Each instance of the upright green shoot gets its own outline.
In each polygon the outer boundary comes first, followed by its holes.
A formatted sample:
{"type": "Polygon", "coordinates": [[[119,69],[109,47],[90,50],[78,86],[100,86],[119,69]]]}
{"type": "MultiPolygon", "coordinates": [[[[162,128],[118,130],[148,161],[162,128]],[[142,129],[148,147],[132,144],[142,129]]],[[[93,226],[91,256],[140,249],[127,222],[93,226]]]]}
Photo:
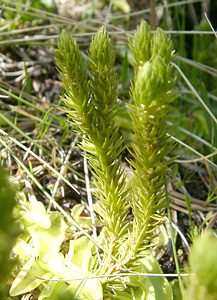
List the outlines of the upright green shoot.
{"type": "Polygon", "coordinates": [[[217,288],[217,267],[216,269],[217,262],[217,258],[216,254],[217,250],[217,239],[212,231],[209,231],[196,238],[190,250],[188,266],[186,268],[189,274],[189,275],[185,281],[186,284],[185,287],[183,300],[193,299],[196,300],[201,300],[205,299],[210,300],[216,300],[217,298],[216,294],[217,288]]]}
{"type": "Polygon", "coordinates": [[[134,39],[130,41],[130,46],[133,54],[135,70],[135,77],[131,89],[131,93],[134,104],[130,106],[130,114],[132,121],[132,128],[133,130],[131,154],[133,158],[131,164],[133,169],[134,177],[132,185],[132,208],[134,217],[133,224],[133,232],[129,244],[132,253],[132,257],[143,256],[145,252],[150,246],[156,231],[156,227],[162,222],[166,205],[165,181],[169,170],[168,165],[170,161],[165,160],[165,156],[171,151],[171,143],[167,135],[167,130],[166,121],[169,109],[169,104],[173,97],[171,90],[174,84],[174,80],[171,80],[171,67],[170,63],[173,49],[171,41],[161,29],[158,28],[151,41],[150,36],[150,30],[148,26],[142,22],[138,29],[134,39]],[[142,51],[146,48],[147,49],[146,56],[142,51]],[[148,37],[145,41],[141,37],[148,37]]]}
{"type": "Polygon", "coordinates": [[[128,208],[127,192],[125,188],[125,177],[121,168],[121,154],[124,148],[122,138],[119,134],[119,129],[116,123],[117,103],[117,84],[116,75],[114,69],[114,56],[111,46],[111,41],[105,28],[103,26],[92,40],[89,51],[90,60],[88,65],[89,71],[86,67],[81,53],[75,40],[71,38],[64,31],[61,35],[56,56],[57,63],[61,73],[63,85],[66,91],[65,102],[68,108],[68,113],[69,117],[82,132],[83,136],[83,141],[81,147],[86,153],[94,178],[96,190],[96,195],[99,200],[99,209],[105,228],[105,236],[110,250],[118,256],[117,248],[127,234],[126,219],[128,208]]]}

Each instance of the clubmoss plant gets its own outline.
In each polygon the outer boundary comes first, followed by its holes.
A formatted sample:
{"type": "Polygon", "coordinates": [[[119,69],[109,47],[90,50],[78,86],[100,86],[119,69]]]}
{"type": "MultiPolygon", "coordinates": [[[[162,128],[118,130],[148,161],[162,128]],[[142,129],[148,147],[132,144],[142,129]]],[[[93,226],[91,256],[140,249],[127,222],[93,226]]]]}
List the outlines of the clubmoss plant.
{"type": "Polygon", "coordinates": [[[186,285],[183,300],[193,299],[194,300],[200,300],[204,299],[211,300],[217,300],[217,293],[216,295],[217,288],[217,255],[216,257],[217,249],[217,239],[212,231],[209,231],[196,238],[190,251],[188,267],[186,268],[190,276],[186,280],[186,285]]]}
{"type": "Polygon", "coordinates": [[[163,217],[166,205],[166,177],[169,171],[168,164],[172,161],[166,161],[165,158],[171,150],[171,143],[167,135],[167,130],[166,121],[169,109],[169,105],[174,96],[171,90],[175,81],[171,79],[171,63],[173,47],[170,39],[159,27],[151,40],[149,27],[146,23],[142,22],[138,28],[135,37],[130,40],[130,47],[133,54],[135,73],[134,80],[131,87],[131,93],[134,104],[130,106],[130,116],[132,120],[132,130],[133,128],[131,154],[133,158],[130,162],[133,169],[134,178],[132,181],[132,196],[131,203],[134,217],[133,224],[133,230],[130,241],[129,246],[132,252],[132,256],[136,257],[145,250],[150,247],[150,243],[153,239],[156,227],[163,221],[163,217]],[[146,39],[142,39],[143,35],[146,39]],[[146,54],[142,52],[146,50],[146,54]]]}
{"type": "Polygon", "coordinates": [[[117,105],[117,81],[114,69],[114,55],[111,48],[111,41],[105,28],[102,27],[93,39],[90,46],[89,53],[90,60],[88,64],[89,70],[88,70],[77,44],[65,31],[61,35],[56,53],[56,60],[61,74],[63,85],[66,91],[65,102],[68,108],[68,113],[69,117],[80,130],[83,136],[83,141],[81,147],[86,153],[94,178],[94,182],[96,189],[96,196],[99,201],[99,209],[105,229],[105,242],[113,255],[118,256],[118,247],[126,235],[127,231],[127,224],[126,219],[128,211],[128,207],[127,192],[125,188],[125,177],[121,168],[121,154],[124,148],[123,143],[123,138],[120,136],[118,127],[116,123],[117,105]]]}
{"type": "Polygon", "coordinates": [[[167,133],[166,121],[169,104],[173,97],[171,90],[175,82],[171,78],[171,62],[173,47],[170,38],[159,28],[151,39],[150,27],[143,21],[138,27],[134,38],[130,39],[129,43],[133,56],[135,76],[131,89],[131,94],[134,104],[130,106],[130,114],[133,130],[131,147],[130,151],[132,156],[131,164],[134,176],[130,192],[126,186],[126,179],[121,168],[121,155],[124,148],[123,139],[120,135],[116,120],[118,106],[117,95],[117,81],[114,69],[114,56],[111,45],[111,41],[105,28],[101,28],[92,40],[89,51],[89,61],[87,67],[83,58],[76,41],[65,32],[61,34],[56,55],[56,59],[66,94],[64,100],[66,105],[69,118],[83,134],[83,141],[81,148],[86,152],[92,172],[96,189],[96,196],[99,201],[100,211],[104,226],[106,242],[113,256],[120,257],[126,262],[126,256],[131,260],[140,257],[145,249],[150,246],[150,242],[153,238],[156,227],[162,222],[163,213],[165,209],[165,185],[169,162],[165,160],[165,156],[171,151],[171,145],[167,133]],[[134,216],[133,227],[127,220],[129,204],[129,197],[134,216]]]}
{"type": "Polygon", "coordinates": [[[134,59],[135,76],[131,89],[131,95],[134,102],[129,108],[132,121],[132,134],[130,150],[132,157],[130,161],[133,177],[129,185],[121,165],[123,152],[125,145],[116,121],[118,111],[117,88],[118,84],[114,68],[114,57],[110,39],[104,26],[93,37],[89,50],[89,59],[87,65],[76,41],[65,32],[61,34],[56,55],[56,59],[66,93],[64,100],[68,117],[82,137],[80,146],[87,157],[92,172],[98,206],[97,211],[104,227],[99,234],[98,240],[106,251],[100,250],[101,261],[97,260],[93,242],[84,237],[69,241],[65,239],[66,231],[71,229],[60,212],[47,213],[41,202],[29,203],[25,200],[21,206],[20,214],[26,233],[13,251],[19,255],[21,268],[10,290],[10,296],[16,296],[36,289],[40,299],[57,299],[59,293],[67,293],[79,299],[145,299],[168,300],[172,299],[172,292],[168,281],[163,277],[157,279],[151,278],[128,277],[128,272],[147,273],[162,273],[159,265],[151,254],[151,248],[157,226],[162,222],[165,208],[165,185],[169,162],[164,159],[171,149],[167,134],[166,121],[169,103],[172,99],[171,89],[174,83],[171,79],[171,69],[172,43],[161,30],[157,30],[152,39],[148,24],[142,22],[130,44],[134,59]],[[124,272],[124,278],[90,278],[96,275],[120,275],[124,272]],[[76,274],[81,280],[68,280],[76,274]],[[127,215],[131,206],[134,218],[127,215]],[[48,289],[44,288],[42,278],[47,281],[48,289]],[[62,282],[49,281],[57,278],[66,281],[62,282]],[[27,255],[22,246],[31,249],[27,255]],[[68,252],[61,247],[67,243],[68,252]]]}

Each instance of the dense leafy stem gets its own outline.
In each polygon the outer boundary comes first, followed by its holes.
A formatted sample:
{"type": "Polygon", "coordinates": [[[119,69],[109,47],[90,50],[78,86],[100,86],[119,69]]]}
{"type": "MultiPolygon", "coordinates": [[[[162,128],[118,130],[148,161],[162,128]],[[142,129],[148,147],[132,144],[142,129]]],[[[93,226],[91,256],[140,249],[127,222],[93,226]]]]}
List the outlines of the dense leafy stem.
{"type": "Polygon", "coordinates": [[[138,26],[137,30],[134,37],[129,38],[129,46],[131,51],[133,55],[133,62],[135,67],[141,66],[142,65],[151,58],[151,34],[149,26],[146,22],[141,22],[140,26],[138,26]]]}
{"type": "Polygon", "coordinates": [[[67,32],[63,31],[61,35],[59,40],[58,49],[55,54],[56,54],[56,59],[61,77],[63,86],[66,92],[64,100],[68,108],[67,112],[71,120],[84,131],[91,131],[91,119],[89,115],[91,111],[89,103],[90,91],[88,79],[85,62],[79,49],[77,42],[73,39],[71,39],[67,32]]]}
{"type": "Polygon", "coordinates": [[[123,150],[123,140],[119,134],[119,130],[115,119],[117,111],[117,84],[116,75],[114,71],[114,56],[111,47],[111,41],[105,28],[103,26],[93,39],[90,46],[89,52],[90,60],[88,65],[90,70],[85,69],[85,65],[75,40],[71,38],[63,32],[59,42],[59,49],[56,54],[56,58],[62,78],[63,84],[67,94],[65,102],[69,109],[69,115],[76,125],[81,129],[84,136],[83,142],[81,147],[86,153],[95,179],[96,195],[99,200],[100,212],[104,225],[107,230],[108,241],[114,241],[114,248],[119,244],[126,233],[126,219],[128,207],[127,202],[127,192],[125,188],[125,178],[120,166],[121,162],[121,153],[123,150]]]}
{"type": "Polygon", "coordinates": [[[165,160],[165,156],[171,151],[171,143],[167,136],[167,131],[166,120],[169,108],[169,104],[173,97],[171,90],[174,83],[171,79],[171,67],[170,62],[172,54],[172,45],[170,40],[162,30],[158,29],[154,35],[153,39],[150,41],[150,31],[147,24],[141,22],[134,39],[130,41],[130,46],[134,56],[135,76],[131,89],[131,93],[134,103],[130,108],[130,114],[132,121],[132,128],[133,130],[131,154],[133,158],[131,164],[133,169],[134,177],[132,184],[132,208],[134,216],[133,226],[133,230],[129,244],[133,257],[144,256],[144,250],[150,249],[150,244],[153,239],[157,226],[162,222],[165,208],[165,188],[166,176],[168,172],[168,161],[165,160]],[[147,50],[148,48],[146,57],[142,52],[146,46],[147,50]],[[143,36],[147,37],[147,44],[144,44],[143,36]]]}
{"type": "Polygon", "coordinates": [[[191,299],[198,300],[207,299],[211,300],[215,300],[216,298],[217,283],[216,279],[217,275],[217,268],[213,267],[217,265],[217,258],[216,254],[217,248],[217,240],[216,236],[213,231],[208,230],[201,235],[196,237],[192,246],[191,246],[188,263],[188,266],[186,266],[186,271],[192,276],[188,276],[185,280],[185,288],[183,298],[185,300],[191,299]]]}

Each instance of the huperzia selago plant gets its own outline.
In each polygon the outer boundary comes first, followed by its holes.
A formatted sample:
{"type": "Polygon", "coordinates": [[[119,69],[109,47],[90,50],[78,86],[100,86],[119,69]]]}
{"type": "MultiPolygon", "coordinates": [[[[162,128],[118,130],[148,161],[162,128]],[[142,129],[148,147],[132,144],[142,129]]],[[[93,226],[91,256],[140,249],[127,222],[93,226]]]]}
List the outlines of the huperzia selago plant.
{"type": "Polygon", "coordinates": [[[217,279],[217,240],[215,233],[209,230],[209,231],[203,233],[194,240],[189,254],[188,263],[185,270],[191,275],[186,278],[185,282],[185,286],[183,296],[183,300],[193,299],[194,300],[204,300],[202,299],[211,300],[217,300],[217,279]]]}
{"type": "MultiPolygon", "coordinates": [[[[131,86],[132,104],[128,108],[132,123],[132,132],[129,150],[131,157],[129,162],[133,175],[131,179],[127,178],[122,163],[122,154],[126,146],[118,126],[117,117],[119,104],[117,90],[118,82],[114,67],[115,58],[110,39],[105,27],[101,28],[93,38],[89,50],[89,59],[87,64],[76,41],[65,32],[61,33],[56,54],[56,59],[65,92],[64,100],[69,120],[74,124],[82,139],[80,146],[88,161],[92,173],[97,216],[97,220],[103,227],[97,238],[97,249],[93,239],[89,239],[86,233],[80,238],[76,238],[76,231],[60,212],[47,213],[41,202],[22,202],[20,214],[25,234],[21,236],[14,250],[19,255],[21,268],[9,292],[14,296],[35,290],[39,300],[44,299],[145,299],[168,300],[173,298],[171,288],[165,277],[145,277],[131,276],[135,273],[163,273],[152,254],[152,250],[155,244],[157,230],[164,221],[166,202],[166,184],[170,161],[165,159],[171,150],[172,145],[167,135],[166,121],[170,103],[173,98],[172,90],[174,82],[171,76],[171,62],[173,50],[171,40],[161,29],[157,29],[152,38],[148,24],[142,22],[138,28],[134,37],[128,41],[133,56],[134,76],[131,86]]],[[[75,206],[72,212],[73,217],[85,230],[91,226],[89,219],[80,216],[83,207],[75,206]]]]}
{"type": "Polygon", "coordinates": [[[140,256],[144,257],[146,249],[150,249],[151,242],[157,226],[162,222],[165,211],[166,196],[165,189],[166,177],[169,171],[168,166],[170,162],[165,160],[165,156],[171,151],[172,144],[169,140],[167,134],[166,120],[168,114],[169,104],[173,98],[171,90],[175,82],[171,78],[171,66],[170,64],[173,48],[171,41],[161,29],[158,29],[152,39],[151,38],[149,27],[146,23],[142,23],[136,33],[135,38],[130,40],[130,48],[133,54],[134,60],[135,77],[131,87],[131,93],[134,104],[130,106],[130,114],[133,132],[130,152],[133,158],[130,162],[134,176],[131,185],[131,204],[134,217],[133,222],[132,233],[129,239],[129,247],[133,258],[140,256]]]}

